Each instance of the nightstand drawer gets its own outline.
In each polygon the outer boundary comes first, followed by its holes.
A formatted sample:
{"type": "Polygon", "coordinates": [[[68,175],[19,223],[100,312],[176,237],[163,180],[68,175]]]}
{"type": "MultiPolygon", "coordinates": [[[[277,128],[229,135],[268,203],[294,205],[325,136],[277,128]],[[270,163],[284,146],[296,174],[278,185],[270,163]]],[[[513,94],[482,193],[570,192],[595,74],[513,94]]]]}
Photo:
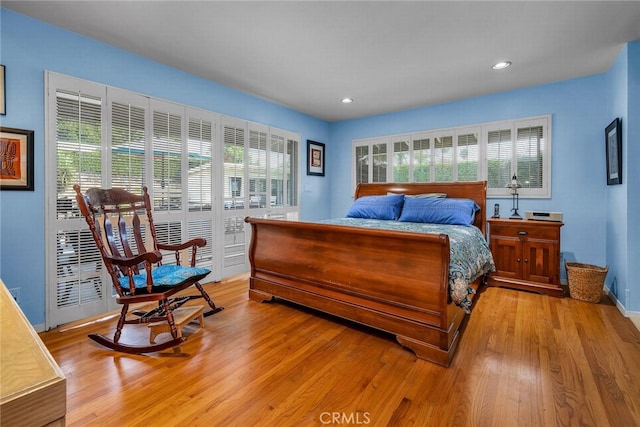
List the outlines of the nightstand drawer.
{"type": "Polygon", "coordinates": [[[557,225],[553,226],[547,226],[537,223],[533,226],[529,223],[525,221],[523,224],[490,224],[490,231],[491,235],[498,236],[520,238],[528,238],[546,240],[557,240],[559,237],[559,228],[557,225]]]}

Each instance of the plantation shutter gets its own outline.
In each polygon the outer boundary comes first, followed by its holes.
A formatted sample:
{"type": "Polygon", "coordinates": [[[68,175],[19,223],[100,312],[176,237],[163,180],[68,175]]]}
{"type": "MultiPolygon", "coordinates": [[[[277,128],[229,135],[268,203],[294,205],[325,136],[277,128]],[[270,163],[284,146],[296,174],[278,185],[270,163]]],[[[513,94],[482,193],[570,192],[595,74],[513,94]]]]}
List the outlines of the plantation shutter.
{"type": "Polygon", "coordinates": [[[290,166],[290,159],[287,153],[287,146],[285,142],[285,138],[281,135],[271,133],[270,138],[271,138],[270,149],[270,194],[267,202],[270,207],[283,206],[290,206],[290,197],[293,195],[287,191],[287,186],[291,183],[290,166]]]}
{"type": "Polygon", "coordinates": [[[83,93],[59,90],[56,93],[56,127],[57,187],[58,199],[57,210],[58,218],[63,218],[69,215],[77,217],[79,213],[75,200],[75,195],[72,186],[77,183],[84,189],[94,186],[100,186],[102,182],[102,98],[83,93]]]}
{"type": "Polygon", "coordinates": [[[373,160],[372,171],[372,182],[387,182],[387,169],[388,161],[387,146],[387,142],[374,143],[372,146],[372,156],[373,160]]]}
{"type": "MultiPolygon", "coordinates": [[[[151,140],[153,169],[153,190],[150,195],[153,207],[154,223],[158,243],[173,245],[183,242],[186,236],[186,224],[183,209],[183,192],[187,189],[183,187],[183,149],[186,143],[185,136],[183,136],[183,118],[184,108],[165,102],[159,101],[153,103],[151,128],[152,132],[151,140]]],[[[174,253],[167,251],[162,251],[164,264],[176,264],[174,253]]]]}
{"type": "Polygon", "coordinates": [[[487,152],[488,182],[488,188],[502,189],[511,181],[511,167],[513,148],[511,136],[511,129],[497,129],[488,131],[487,152]]]}
{"type": "MultiPolygon", "coordinates": [[[[283,165],[284,186],[283,197],[284,195],[283,204],[287,207],[296,209],[293,210],[288,210],[288,219],[294,220],[298,220],[298,175],[299,153],[299,138],[287,137],[286,140],[286,150],[283,165]]],[[[278,199],[276,199],[276,206],[280,203],[278,199]]]]}
{"type": "Polygon", "coordinates": [[[449,182],[453,181],[453,162],[454,158],[453,147],[453,136],[439,136],[434,138],[434,164],[435,182],[449,182]]]}
{"type": "Polygon", "coordinates": [[[188,136],[187,141],[188,163],[187,181],[188,187],[188,204],[187,239],[199,237],[206,239],[207,245],[197,250],[196,266],[212,269],[214,265],[214,253],[216,253],[216,241],[214,231],[214,217],[212,213],[213,187],[213,172],[214,121],[191,116],[188,120],[188,136]]]}
{"type": "Polygon", "coordinates": [[[56,303],[57,308],[82,306],[88,303],[99,301],[104,298],[104,294],[101,277],[102,267],[101,257],[89,230],[66,230],[57,232],[56,239],[59,250],[56,257],[57,268],[56,303]]]}
{"type": "Polygon", "coordinates": [[[131,192],[140,194],[145,183],[146,112],[145,108],[114,101],[111,105],[111,186],[123,188],[131,192]]]}
{"type": "Polygon", "coordinates": [[[431,155],[430,138],[419,138],[412,141],[413,149],[413,161],[412,165],[413,169],[413,182],[431,182],[431,155]]]}
{"type": "Polygon", "coordinates": [[[180,211],[182,207],[182,172],[181,168],[182,152],[182,116],[170,112],[153,110],[152,138],[153,160],[153,201],[154,211],[180,211]]]}
{"type": "Polygon", "coordinates": [[[84,221],[80,215],[73,188],[73,184],[79,184],[83,191],[91,187],[100,187],[102,183],[102,136],[104,130],[102,124],[104,91],[90,87],[88,91],[61,89],[54,85],[55,97],[51,122],[55,138],[54,167],[49,169],[56,172],[55,187],[55,216],[53,220],[54,238],[50,240],[53,246],[48,247],[48,254],[55,254],[47,268],[49,290],[50,324],[54,326],[105,311],[107,306],[105,287],[102,280],[102,263],[100,254],[84,221]]]}
{"type": "Polygon", "coordinates": [[[189,118],[188,123],[188,138],[187,142],[188,152],[188,171],[187,175],[188,183],[188,204],[189,212],[200,212],[211,211],[212,207],[213,183],[213,154],[212,156],[214,134],[213,127],[213,122],[197,118],[189,118]]]}
{"type": "Polygon", "coordinates": [[[265,208],[269,205],[270,200],[267,196],[267,132],[255,130],[249,130],[249,147],[248,151],[249,171],[249,209],[265,208]]]}
{"type": "Polygon", "coordinates": [[[551,115],[429,131],[417,132],[411,136],[407,144],[405,136],[401,134],[371,139],[352,141],[354,160],[353,171],[355,184],[362,182],[383,182],[385,178],[394,182],[436,182],[487,181],[487,196],[492,197],[510,196],[511,191],[505,188],[515,174],[523,186],[519,191],[520,197],[544,198],[550,196],[551,169],[550,165],[551,147],[551,115]],[[390,158],[392,162],[392,169],[388,171],[387,164],[390,158]],[[386,156],[389,149],[391,158],[386,156]],[[389,145],[382,141],[390,141],[389,145]]]}
{"type": "Polygon", "coordinates": [[[456,163],[457,169],[457,181],[474,181],[478,180],[479,151],[478,140],[478,132],[473,132],[471,133],[463,133],[457,135],[456,163]]]}
{"type": "MultiPolygon", "coordinates": [[[[47,71],[45,75],[46,92],[45,127],[45,146],[46,272],[47,294],[46,326],[51,327],[116,309],[111,280],[106,274],[100,255],[75,200],[74,184],[80,184],[82,189],[120,187],[139,194],[146,184],[152,199],[158,241],[172,245],[196,237],[206,238],[207,246],[199,249],[196,264],[215,270],[210,279],[219,280],[228,276],[247,272],[249,268],[246,252],[247,235],[244,220],[249,211],[249,170],[251,174],[253,203],[259,198],[266,214],[296,220],[298,215],[298,189],[299,135],[277,130],[272,144],[269,126],[251,123],[253,151],[249,161],[248,122],[227,117],[223,126],[218,128],[220,117],[214,113],[47,71]],[[251,169],[251,161],[259,167],[251,169]]],[[[173,253],[165,253],[163,263],[176,263],[173,253]]],[[[149,233],[148,225],[144,224],[143,233],[149,233]]]]}
{"type": "Polygon", "coordinates": [[[409,164],[410,160],[409,151],[409,141],[405,140],[393,141],[393,182],[409,182],[409,164]]]}
{"type": "Polygon", "coordinates": [[[248,174],[245,170],[245,122],[240,122],[236,125],[232,119],[229,124],[225,123],[223,127],[224,153],[224,175],[223,179],[224,205],[224,250],[223,271],[225,276],[246,271],[245,267],[247,260],[246,254],[247,234],[245,230],[244,218],[248,212],[245,206],[245,189],[246,183],[245,178],[248,174]]]}
{"type": "Polygon", "coordinates": [[[297,207],[298,203],[298,147],[299,143],[296,135],[289,132],[273,128],[270,128],[269,161],[268,190],[269,197],[267,204],[270,209],[269,216],[273,218],[280,218],[294,220],[298,217],[297,207]]]}
{"type": "Polygon", "coordinates": [[[224,208],[229,209],[244,208],[244,193],[243,189],[244,171],[244,129],[230,126],[224,126],[224,208]]]}
{"type": "Polygon", "coordinates": [[[369,145],[359,145],[355,147],[355,153],[354,157],[355,161],[355,184],[365,183],[369,183],[369,169],[370,165],[369,158],[370,160],[369,151],[369,145]]]}
{"type": "Polygon", "coordinates": [[[529,126],[527,127],[518,127],[516,141],[517,169],[517,176],[523,188],[542,188],[544,183],[543,180],[543,154],[545,150],[544,143],[545,145],[543,130],[543,126],[529,126]]]}

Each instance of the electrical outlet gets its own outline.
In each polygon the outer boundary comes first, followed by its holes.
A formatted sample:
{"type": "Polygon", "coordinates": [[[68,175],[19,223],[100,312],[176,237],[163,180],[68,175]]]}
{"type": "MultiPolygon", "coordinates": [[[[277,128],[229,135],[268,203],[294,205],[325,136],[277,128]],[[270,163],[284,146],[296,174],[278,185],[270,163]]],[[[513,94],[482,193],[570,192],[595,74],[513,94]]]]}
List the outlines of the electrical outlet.
{"type": "Polygon", "coordinates": [[[16,302],[19,303],[20,301],[20,288],[10,288],[9,291],[13,297],[16,302]]]}

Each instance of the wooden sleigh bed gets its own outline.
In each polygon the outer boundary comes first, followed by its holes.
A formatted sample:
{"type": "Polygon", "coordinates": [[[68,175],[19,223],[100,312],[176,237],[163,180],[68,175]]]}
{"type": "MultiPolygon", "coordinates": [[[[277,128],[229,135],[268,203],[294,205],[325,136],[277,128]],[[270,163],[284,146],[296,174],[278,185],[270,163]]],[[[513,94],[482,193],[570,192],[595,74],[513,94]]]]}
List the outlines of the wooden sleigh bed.
{"type": "MultiPolygon", "coordinates": [[[[248,217],[244,220],[251,225],[252,234],[249,252],[251,267],[249,298],[261,302],[271,300],[276,297],[391,333],[400,344],[412,350],[420,358],[448,367],[460,341],[460,334],[468,317],[462,308],[453,303],[449,290],[450,243],[447,234],[427,234],[390,230],[370,229],[327,224],[252,218],[248,217]]],[[[430,193],[446,193],[448,198],[464,198],[474,200],[479,207],[473,220],[484,236],[486,223],[486,182],[466,182],[462,183],[383,183],[361,184],[356,190],[355,198],[374,195],[385,195],[389,192],[411,195],[430,193]]],[[[474,289],[481,285],[484,274],[471,283],[474,289]]]]}

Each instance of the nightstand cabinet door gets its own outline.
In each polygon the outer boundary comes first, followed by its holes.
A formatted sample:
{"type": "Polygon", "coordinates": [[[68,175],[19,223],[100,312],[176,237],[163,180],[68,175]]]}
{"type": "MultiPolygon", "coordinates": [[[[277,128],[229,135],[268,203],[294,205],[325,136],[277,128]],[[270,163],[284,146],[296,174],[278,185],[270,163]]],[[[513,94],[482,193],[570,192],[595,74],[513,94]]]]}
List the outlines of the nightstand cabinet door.
{"type": "Polygon", "coordinates": [[[488,285],[500,286],[537,292],[555,296],[564,296],[559,279],[560,261],[560,229],[563,223],[536,221],[499,219],[489,219],[489,243],[497,270],[489,275],[488,285]]]}
{"type": "Polygon", "coordinates": [[[496,268],[495,275],[505,278],[520,278],[522,275],[521,271],[522,249],[522,243],[517,239],[492,234],[490,240],[490,245],[496,268]]]}
{"type": "Polygon", "coordinates": [[[559,254],[557,250],[557,245],[555,242],[543,241],[530,240],[523,242],[524,253],[522,261],[523,270],[522,279],[546,284],[555,284],[560,282],[557,276],[559,268],[559,254]]]}

